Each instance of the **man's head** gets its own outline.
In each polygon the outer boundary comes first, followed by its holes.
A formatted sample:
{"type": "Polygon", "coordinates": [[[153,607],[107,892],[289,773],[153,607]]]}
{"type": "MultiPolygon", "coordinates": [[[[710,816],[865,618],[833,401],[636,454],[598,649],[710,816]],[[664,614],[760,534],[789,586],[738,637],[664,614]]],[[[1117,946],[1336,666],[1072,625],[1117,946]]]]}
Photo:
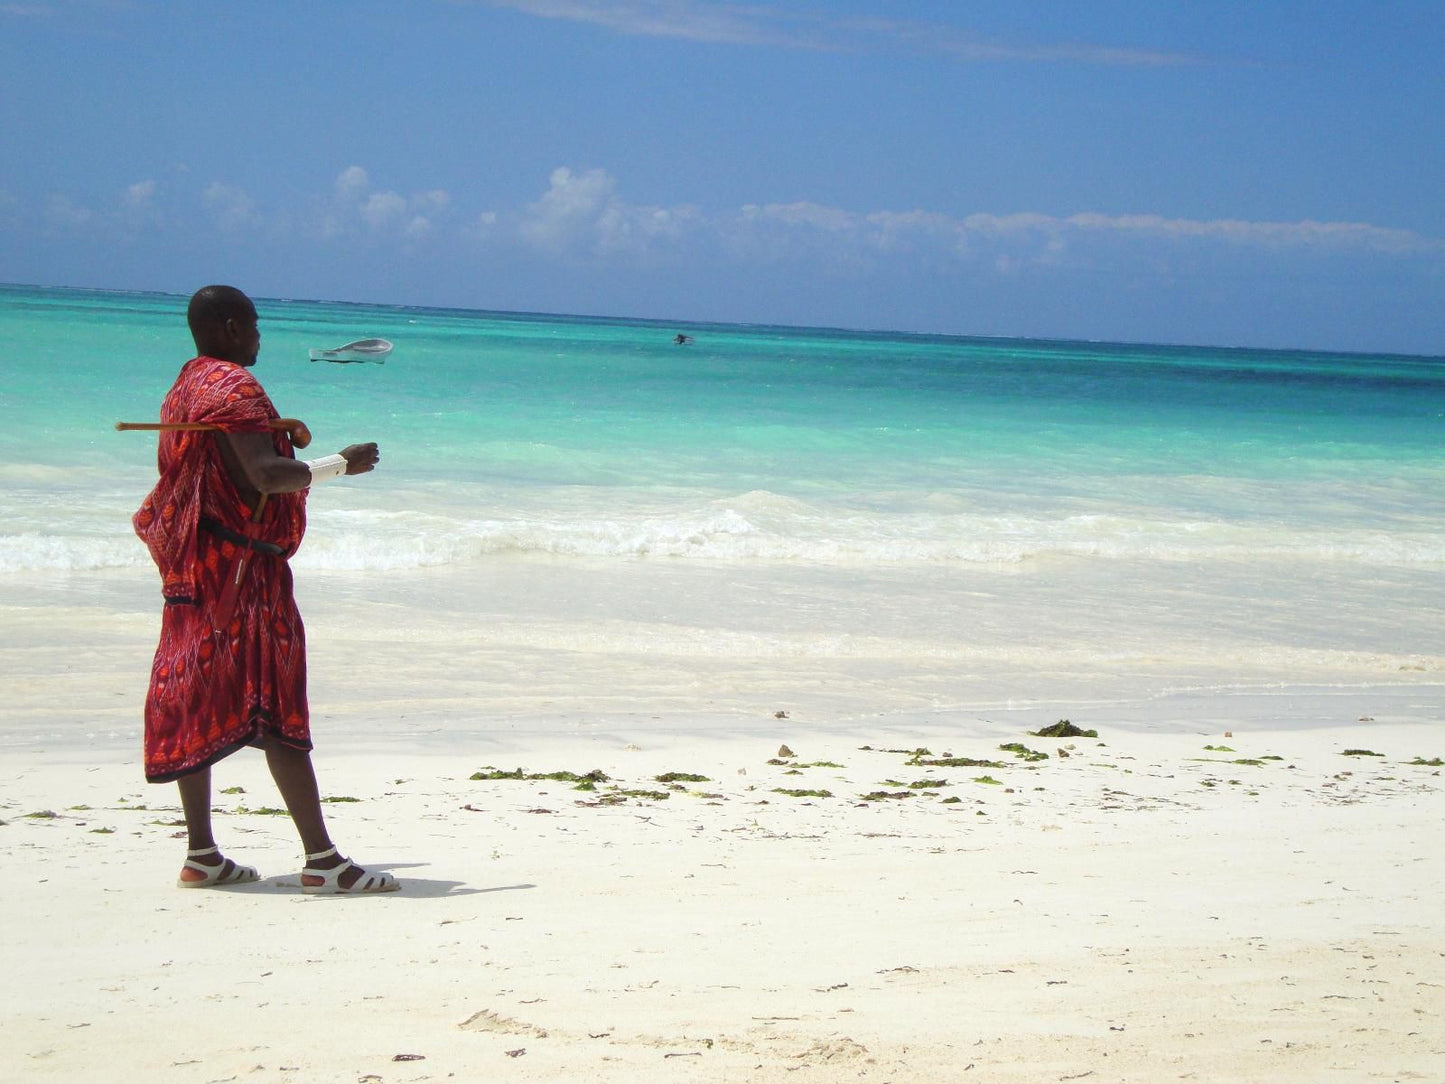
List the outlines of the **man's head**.
{"type": "Polygon", "coordinates": [[[257,327],[257,313],[251,300],[241,291],[233,287],[221,285],[211,285],[198,290],[189,301],[187,319],[198,353],[245,366],[253,365],[259,352],[260,336],[257,327]]]}

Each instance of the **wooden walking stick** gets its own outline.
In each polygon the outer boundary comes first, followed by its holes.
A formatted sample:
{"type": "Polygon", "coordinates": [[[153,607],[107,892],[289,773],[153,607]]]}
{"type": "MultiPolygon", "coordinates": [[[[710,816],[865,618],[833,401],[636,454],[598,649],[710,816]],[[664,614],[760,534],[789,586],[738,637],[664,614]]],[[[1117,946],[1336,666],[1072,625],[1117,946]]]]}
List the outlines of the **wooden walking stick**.
{"type": "MultiPolygon", "coordinates": [[[[194,422],[125,422],[121,421],[114,424],[117,431],[226,431],[223,427],[212,423],[194,422]]],[[[268,424],[270,429],[287,432],[295,448],[304,449],[311,441],[311,433],[302,421],[292,418],[280,418],[271,420],[268,424]]]]}

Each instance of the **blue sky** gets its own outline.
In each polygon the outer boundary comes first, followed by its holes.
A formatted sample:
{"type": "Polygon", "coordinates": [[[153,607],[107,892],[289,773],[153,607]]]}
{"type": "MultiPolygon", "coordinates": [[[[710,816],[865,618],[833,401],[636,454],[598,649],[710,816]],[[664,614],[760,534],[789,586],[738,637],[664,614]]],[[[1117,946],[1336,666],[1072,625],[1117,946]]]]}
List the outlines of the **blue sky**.
{"type": "Polygon", "coordinates": [[[355,0],[344,3],[147,3],[142,0],[0,0],[0,281],[187,292],[208,281],[229,281],[256,295],[517,310],[1006,335],[1445,354],[1445,7],[1441,2],[914,2],[910,0],[355,0]]]}

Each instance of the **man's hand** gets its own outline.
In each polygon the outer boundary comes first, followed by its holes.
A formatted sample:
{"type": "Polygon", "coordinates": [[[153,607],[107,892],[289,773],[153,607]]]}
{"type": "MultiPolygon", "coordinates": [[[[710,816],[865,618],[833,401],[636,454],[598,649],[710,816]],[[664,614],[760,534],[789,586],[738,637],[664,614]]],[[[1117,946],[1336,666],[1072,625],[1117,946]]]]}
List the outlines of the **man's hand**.
{"type": "Polygon", "coordinates": [[[347,462],[346,474],[350,476],[372,471],[379,461],[379,453],[377,444],[373,442],[348,446],[339,453],[347,462]]]}

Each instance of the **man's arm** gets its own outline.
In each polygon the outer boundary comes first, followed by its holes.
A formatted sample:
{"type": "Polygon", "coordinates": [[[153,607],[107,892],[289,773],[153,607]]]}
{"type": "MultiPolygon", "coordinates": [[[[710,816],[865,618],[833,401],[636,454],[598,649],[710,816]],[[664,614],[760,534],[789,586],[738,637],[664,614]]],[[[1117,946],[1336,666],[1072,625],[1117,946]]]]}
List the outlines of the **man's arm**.
{"type": "MultiPolygon", "coordinates": [[[[276,454],[271,435],[264,433],[216,433],[215,437],[224,463],[236,488],[249,503],[254,505],[260,494],[296,492],[312,485],[311,472],[304,462],[276,454]]],[[[372,471],[380,459],[376,443],[349,445],[339,453],[347,462],[347,476],[372,471]]]]}

